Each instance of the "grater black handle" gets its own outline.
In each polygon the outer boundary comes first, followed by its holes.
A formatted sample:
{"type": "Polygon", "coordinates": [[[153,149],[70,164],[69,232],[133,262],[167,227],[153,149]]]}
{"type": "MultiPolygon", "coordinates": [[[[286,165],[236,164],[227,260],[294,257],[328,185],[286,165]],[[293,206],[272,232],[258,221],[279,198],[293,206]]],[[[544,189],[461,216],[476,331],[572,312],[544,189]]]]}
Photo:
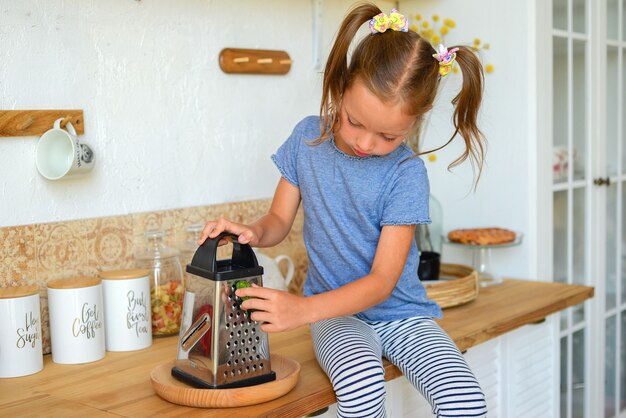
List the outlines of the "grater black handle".
{"type": "Polygon", "coordinates": [[[202,245],[199,246],[194,255],[190,266],[201,269],[207,272],[216,273],[219,269],[219,264],[217,260],[217,251],[220,240],[231,236],[233,247],[232,258],[229,264],[231,269],[248,269],[258,267],[258,263],[251,246],[247,244],[242,244],[237,241],[238,236],[228,232],[224,232],[213,238],[207,238],[202,245]]]}

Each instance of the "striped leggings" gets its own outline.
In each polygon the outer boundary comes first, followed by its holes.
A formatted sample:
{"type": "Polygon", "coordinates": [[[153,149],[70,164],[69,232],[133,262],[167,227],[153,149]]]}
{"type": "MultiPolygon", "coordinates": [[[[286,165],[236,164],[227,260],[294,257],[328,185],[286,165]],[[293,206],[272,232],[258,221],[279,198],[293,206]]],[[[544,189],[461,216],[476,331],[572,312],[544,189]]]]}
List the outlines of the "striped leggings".
{"type": "Polygon", "coordinates": [[[384,370],[381,357],[383,356],[399,368],[411,383],[428,400],[436,417],[485,417],[487,409],[484,396],[478,382],[451,338],[431,318],[419,317],[383,322],[365,322],[354,317],[338,317],[311,324],[311,331],[316,355],[319,363],[331,381],[336,395],[338,417],[351,417],[358,418],[386,416],[385,401],[384,370]]]}

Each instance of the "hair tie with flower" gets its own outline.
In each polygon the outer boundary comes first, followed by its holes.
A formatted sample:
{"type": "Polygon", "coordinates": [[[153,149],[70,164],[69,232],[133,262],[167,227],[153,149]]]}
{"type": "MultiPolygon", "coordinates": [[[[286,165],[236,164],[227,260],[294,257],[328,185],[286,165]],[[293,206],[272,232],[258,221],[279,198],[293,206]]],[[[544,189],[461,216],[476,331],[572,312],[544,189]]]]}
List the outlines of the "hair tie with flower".
{"type": "Polygon", "coordinates": [[[372,33],[372,34],[383,33],[387,30],[390,29],[395,31],[408,32],[409,23],[406,17],[398,12],[394,7],[388,15],[381,13],[373,17],[369,22],[369,27],[372,33]]]}
{"type": "Polygon", "coordinates": [[[448,50],[443,44],[439,44],[436,55],[435,53],[433,56],[439,63],[439,73],[441,77],[447,76],[451,70],[454,62],[456,58],[456,53],[460,48],[454,48],[448,51],[448,50]]]}

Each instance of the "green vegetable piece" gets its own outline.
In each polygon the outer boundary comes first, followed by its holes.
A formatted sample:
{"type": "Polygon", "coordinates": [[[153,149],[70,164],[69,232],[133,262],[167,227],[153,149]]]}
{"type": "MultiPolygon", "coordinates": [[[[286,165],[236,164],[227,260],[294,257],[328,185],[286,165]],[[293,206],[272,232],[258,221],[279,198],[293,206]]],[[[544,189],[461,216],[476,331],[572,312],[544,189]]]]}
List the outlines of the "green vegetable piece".
{"type": "MultiPolygon", "coordinates": [[[[235,290],[245,288],[252,287],[252,284],[249,282],[244,280],[240,280],[235,283],[235,290]]],[[[254,309],[248,309],[244,311],[248,316],[249,317],[250,316],[252,312],[257,311],[254,309]]],[[[252,297],[246,296],[244,297],[238,297],[242,302],[247,300],[251,298],[252,297]]]]}
{"type": "MultiPolygon", "coordinates": [[[[235,283],[235,288],[238,289],[247,288],[253,286],[249,282],[244,280],[240,280],[235,283]]],[[[251,298],[247,296],[245,297],[241,297],[241,300],[244,301],[249,299],[251,298]]]]}
{"type": "Polygon", "coordinates": [[[248,281],[240,280],[236,282],[236,289],[247,288],[247,287],[251,287],[251,285],[248,281]]]}

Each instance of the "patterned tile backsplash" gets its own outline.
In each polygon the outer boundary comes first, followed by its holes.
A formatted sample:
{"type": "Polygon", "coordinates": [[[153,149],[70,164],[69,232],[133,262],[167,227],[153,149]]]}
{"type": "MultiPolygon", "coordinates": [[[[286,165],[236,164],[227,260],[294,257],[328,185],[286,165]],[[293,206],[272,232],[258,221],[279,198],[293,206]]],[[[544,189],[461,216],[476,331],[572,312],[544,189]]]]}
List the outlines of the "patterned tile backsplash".
{"type": "MultiPolygon", "coordinates": [[[[163,230],[166,234],[165,244],[179,249],[187,238],[187,226],[223,216],[237,222],[250,223],[266,212],[271,204],[271,199],[258,200],[127,215],[122,216],[0,228],[0,287],[33,284],[39,285],[42,310],[42,332],[44,353],[50,353],[50,345],[46,283],[54,279],[82,276],[97,276],[100,271],[134,267],[134,253],[144,246],[144,232],[151,229],[163,230]]],[[[307,265],[302,235],[302,214],[300,210],[289,236],[278,246],[260,250],[273,257],[282,254],[290,256],[295,263],[295,273],[289,289],[293,293],[301,293],[307,265]]]]}

